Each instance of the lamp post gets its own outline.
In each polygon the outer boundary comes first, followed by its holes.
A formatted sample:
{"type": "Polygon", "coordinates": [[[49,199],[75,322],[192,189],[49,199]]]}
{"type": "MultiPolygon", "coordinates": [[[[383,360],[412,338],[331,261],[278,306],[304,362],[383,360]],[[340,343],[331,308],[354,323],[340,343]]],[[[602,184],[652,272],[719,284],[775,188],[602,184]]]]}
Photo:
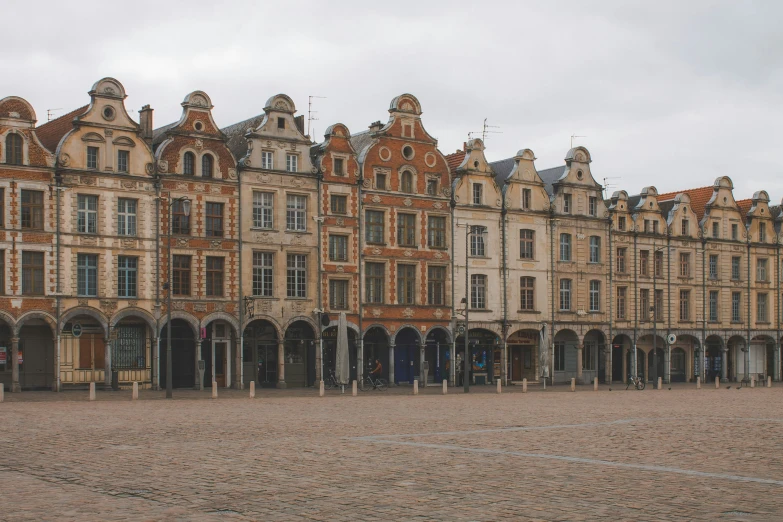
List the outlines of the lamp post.
{"type": "MultiPolygon", "coordinates": [[[[657,252],[661,252],[667,250],[667,247],[656,248],[656,243],[654,239],[653,244],[653,287],[652,306],[649,307],[653,314],[653,362],[657,379],[658,375],[657,356],[657,304],[656,300],[657,290],[657,269],[656,256],[657,252]]],[[[660,267],[663,271],[663,262],[660,267]]],[[[666,373],[664,370],[664,377],[666,373]]]]}
{"type": "Polygon", "coordinates": [[[167,282],[165,285],[168,291],[167,298],[167,330],[166,369],[166,398],[172,398],[173,394],[172,371],[171,325],[171,311],[172,305],[171,301],[172,291],[172,255],[171,250],[172,228],[172,207],[177,203],[182,203],[182,208],[184,216],[189,218],[191,202],[186,195],[177,199],[169,201],[168,210],[168,273],[167,282]]]}
{"type": "Polygon", "coordinates": [[[463,389],[464,393],[469,393],[469,383],[471,364],[469,353],[469,318],[470,296],[470,286],[468,265],[470,242],[471,235],[478,237],[483,242],[486,236],[486,232],[484,227],[472,226],[466,223],[460,226],[466,227],[465,260],[465,322],[464,345],[464,364],[463,389]]]}

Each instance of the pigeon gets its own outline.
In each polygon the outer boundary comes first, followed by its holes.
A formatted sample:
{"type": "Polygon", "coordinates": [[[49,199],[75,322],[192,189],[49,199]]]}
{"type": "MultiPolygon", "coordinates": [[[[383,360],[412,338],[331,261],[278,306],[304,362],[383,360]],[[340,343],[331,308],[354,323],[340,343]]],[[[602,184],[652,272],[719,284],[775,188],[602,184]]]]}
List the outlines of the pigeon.
{"type": "Polygon", "coordinates": [[[609,387],[609,391],[612,391],[611,387],[610,389],[609,387]]]}
{"type": "Polygon", "coordinates": [[[730,385],[726,387],[726,389],[730,389],[732,387],[730,385]]]}
{"type": "Polygon", "coordinates": [[[670,392],[671,388],[671,387],[669,387],[668,389],[670,392]]]}

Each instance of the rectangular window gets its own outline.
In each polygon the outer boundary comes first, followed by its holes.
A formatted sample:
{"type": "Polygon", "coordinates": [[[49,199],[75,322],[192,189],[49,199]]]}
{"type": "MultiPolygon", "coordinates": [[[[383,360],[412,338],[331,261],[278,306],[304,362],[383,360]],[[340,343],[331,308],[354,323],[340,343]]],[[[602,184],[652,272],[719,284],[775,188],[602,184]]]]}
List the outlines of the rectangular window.
{"type": "Polygon", "coordinates": [[[663,321],[664,305],[663,294],[663,290],[655,290],[654,295],[654,314],[656,321],[663,321]]]}
{"type": "Polygon", "coordinates": [[[651,231],[651,220],[644,219],[644,227],[643,231],[646,233],[652,232],[651,231]]]}
{"type": "Polygon", "coordinates": [[[471,309],[486,309],[487,304],[486,301],[486,276],[481,274],[471,274],[471,309]]]}
{"type": "Polygon", "coordinates": [[[520,232],[520,259],[534,259],[534,240],[535,236],[533,230],[523,229],[520,232]]]}
{"type": "Polygon", "coordinates": [[[563,212],[567,214],[572,212],[572,198],[571,194],[564,194],[563,197],[563,212]]]}
{"type": "Polygon", "coordinates": [[[427,179],[426,189],[426,193],[429,195],[433,195],[433,196],[438,194],[438,179],[434,179],[430,178],[432,179],[427,179]]]}
{"type": "Polygon", "coordinates": [[[340,235],[329,235],[329,257],[330,261],[342,262],[346,262],[348,257],[347,253],[348,249],[348,236],[340,235]]]}
{"type": "Polygon", "coordinates": [[[339,214],[346,214],[347,210],[347,197],[344,195],[331,195],[330,200],[330,205],[332,213],[339,214]]]}
{"type": "Polygon", "coordinates": [[[768,263],[766,258],[757,258],[757,282],[768,282],[767,276],[768,277],[767,267],[768,263]]]}
{"type": "Polygon", "coordinates": [[[618,216],[618,231],[625,231],[626,227],[626,219],[624,216],[620,216],[619,218],[618,216]]]}
{"type": "Polygon", "coordinates": [[[366,263],[365,287],[366,295],[365,299],[367,303],[384,303],[384,293],[385,267],[383,263],[370,263],[366,263]]]}
{"type": "Polygon", "coordinates": [[[756,321],[765,323],[769,321],[768,308],[768,293],[757,293],[757,314],[756,321]]]}
{"type": "Polygon", "coordinates": [[[253,257],[252,290],[254,296],[265,297],[273,297],[273,254],[270,252],[253,252],[253,257]]]}
{"type": "Polygon", "coordinates": [[[428,216],[428,245],[432,248],[446,248],[446,218],[442,216],[428,216]]]}
{"type": "Polygon", "coordinates": [[[535,310],[534,297],[535,283],[535,279],[531,277],[520,277],[520,311],[531,311],[535,310]]]}
{"type": "Polygon", "coordinates": [[[685,236],[689,235],[689,222],[686,218],[681,221],[681,235],[685,236]]]}
{"type": "Polygon", "coordinates": [[[554,370],[559,372],[565,371],[565,344],[562,342],[556,342],[554,348],[554,370]]]}
{"type": "Polygon", "coordinates": [[[741,257],[737,256],[733,256],[731,264],[731,278],[736,281],[740,280],[741,269],[740,269],[741,257]]]}
{"type": "Polygon", "coordinates": [[[138,257],[118,256],[118,297],[133,298],[137,297],[137,285],[138,263],[138,257]]]}
{"type": "Polygon", "coordinates": [[[273,227],[274,203],[274,193],[261,192],[253,191],[253,228],[272,229],[273,227]]]}
{"type": "Polygon", "coordinates": [[[600,312],[600,289],[601,283],[597,280],[591,280],[589,283],[589,312],[600,312]]]}
{"type": "Polygon", "coordinates": [[[77,232],[85,234],[93,234],[97,233],[97,209],[98,197],[91,195],[78,195],[77,228],[77,232]]]}
{"type": "Polygon", "coordinates": [[[98,256],[93,254],[77,254],[77,296],[88,296],[92,297],[97,296],[97,276],[98,256]]]}
{"type": "Polygon", "coordinates": [[[366,219],[365,229],[366,231],[366,242],[369,244],[382,244],[384,241],[384,212],[380,211],[367,210],[365,215],[366,219]]]}
{"type": "Polygon", "coordinates": [[[280,129],[285,129],[285,118],[283,117],[278,117],[277,120],[277,128],[280,129]]]}
{"type": "Polygon", "coordinates": [[[294,154],[286,154],[286,171],[291,172],[298,172],[298,156],[294,154]]]}
{"type": "Polygon", "coordinates": [[[483,205],[483,185],[479,183],[473,183],[472,186],[472,201],[474,205],[483,205]]]}
{"type": "Polygon", "coordinates": [[[566,262],[571,261],[571,235],[564,233],[560,235],[560,255],[559,259],[566,262]]]}
{"type": "Polygon", "coordinates": [[[597,342],[593,341],[587,341],[584,343],[582,364],[583,364],[583,370],[593,371],[596,370],[596,362],[598,350],[597,342]]]}
{"type": "Polygon", "coordinates": [[[224,257],[206,257],[206,295],[209,296],[222,297],[224,294],[224,257]]]}
{"type": "Polygon", "coordinates": [[[486,256],[485,240],[487,233],[487,228],[482,226],[471,226],[470,241],[470,256],[481,257],[486,256]]]}
{"type": "Polygon", "coordinates": [[[273,170],[273,152],[269,151],[261,151],[261,168],[267,170],[273,170]]]}
{"type": "Polygon", "coordinates": [[[622,273],[620,274],[626,273],[627,269],[627,247],[617,247],[617,273],[622,273]]]}
{"type": "Polygon", "coordinates": [[[342,158],[334,158],[334,175],[337,176],[345,176],[344,159],[342,158]]]}
{"type": "Polygon", "coordinates": [[[657,279],[663,277],[663,263],[664,257],[662,251],[656,251],[654,254],[654,275],[657,279]]]}
{"type": "Polygon", "coordinates": [[[679,317],[680,321],[690,321],[690,290],[680,290],[680,297],[679,304],[680,302],[679,317]]]}
{"type": "Polygon", "coordinates": [[[719,291],[712,291],[712,289],[709,293],[709,321],[714,322],[718,322],[718,315],[719,291]]]}
{"type": "Polygon", "coordinates": [[[120,198],[118,201],[118,235],[125,236],[135,236],[137,232],[136,230],[137,218],[137,200],[120,198]]]}
{"type": "Polygon", "coordinates": [[[96,147],[87,146],[87,169],[98,169],[99,149],[96,147]]]}
{"type": "Polygon", "coordinates": [[[185,214],[183,201],[174,201],[171,207],[172,217],[172,233],[179,235],[190,235],[190,216],[185,214]]]}
{"type": "Polygon", "coordinates": [[[718,221],[712,223],[712,237],[715,238],[719,238],[719,231],[720,225],[718,221]]]}
{"type": "Polygon", "coordinates": [[[735,323],[741,322],[741,292],[732,292],[732,322],[737,322],[735,323]]]}
{"type": "Polygon", "coordinates": [[[291,254],[287,256],[287,297],[302,298],[306,298],[306,256],[301,254],[291,254]]]}
{"type": "Polygon", "coordinates": [[[766,224],[764,223],[759,223],[759,242],[763,242],[762,243],[766,241],[766,224]]]}
{"type": "Polygon", "coordinates": [[[385,190],[387,186],[387,178],[386,174],[376,174],[375,184],[375,188],[381,190],[385,190]]]}
{"type": "Polygon", "coordinates": [[[738,224],[734,223],[732,224],[731,225],[731,236],[732,240],[738,240],[738,224]]]}
{"type": "Polygon", "coordinates": [[[416,266],[401,264],[397,266],[398,274],[397,290],[398,294],[398,304],[415,304],[415,272],[416,266]]]}
{"type": "Polygon", "coordinates": [[[680,277],[690,277],[690,253],[680,253],[680,271],[679,273],[680,277]]]}
{"type": "Polygon", "coordinates": [[[571,311],[571,280],[567,279],[561,279],[559,287],[559,299],[560,311],[571,311]]]}
{"type": "Polygon", "coordinates": [[[5,289],[6,285],[5,280],[6,275],[5,270],[5,250],[0,250],[0,295],[5,295],[6,293],[5,289]]]}
{"type": "Polygon", "coordinates": [[[224,233],[223,218],[224,208],[224,204],[218,203],[206,202],[206,236],[211,237],[223,237],[224,233]]]}
{"type": "Polygon", "coordinates": [[[659,223],[656,219],[654,222],[653,220],[653,225],[652,230],[654,234],[658,234],[658,231],[659,223]]]}
{"type": "Polygon", "coordinates": [[[117,171],[123,173],[129,173],[129,159],[130,153],[126,150],[118,150],[117,161],[117,171]]]}
{"type": "Polygon", "coordinates": [[[589,197],[588,211],[590,216],[596,216],[597,214],[597,198],[595,197],[589,197]]]}
{"type": "Polygon", "coordinates": [[[601,242],[599,236],[591,236],[589,239],[589,263],[599,263],[601,259],[601,242]]]}
{"type": "Polygon", "coordinates": [[[329,280],[329,290],[330,308],[334,310],[344,310],[348,309],[348,280],[329,280]]]}
{"type": "Polygon", "coordinates": [[[627,298],[627,287],[617,287],[617,307],[616,316],[618,320],[626,320],[627,298]]]}
{"type": "Polygon", "coordinates": [[[191,295],[191,256],[187,255],[174,255],[172,261],[173,265],[172,272],[172,295],[187,296],[191,295]]]}
{"type": "Polygon", "coordinates": [[[44,295],[44,252],[36,252],[22,251],[22,295],[44,295]]]}
{"type": "Polygon", "coordinates": [[[645,276],[649,276],[649,250],[639,250],[639,271],[640,275],[645,276]]]}
{"type": "Polygon", "coordinates": [[[651,305],[650,304],[650,293],[649,289],[639,289],[639,315],[641,321],[648,321],[650,318],[651,305]]]}
{"type": "Polygon", "coordinates": [[[532,193],[531,189],[523,188],[522,191],[522,210],[530,210],[531,208],[532,193]]]}
{"type": "Polygon", "coordinates": [[[415,228],[416,216],[413,214],[398,214],[398,244],[401,246],[405,246],[412,247],[416,245],[415,238],[415,228]]]}
{"type": "Polygon", "coordinates": [[[288,230],[299,231],[306,231],[306,211],[307,197],[299,195],[287,195],[286,225],[288,230]]]}
{"type": "Polygon", "coordinates": [[[714,280],[718,279],[718,255],[712,254],[709,257],[708,266],[709,264],[709,278],[714,280]]]}

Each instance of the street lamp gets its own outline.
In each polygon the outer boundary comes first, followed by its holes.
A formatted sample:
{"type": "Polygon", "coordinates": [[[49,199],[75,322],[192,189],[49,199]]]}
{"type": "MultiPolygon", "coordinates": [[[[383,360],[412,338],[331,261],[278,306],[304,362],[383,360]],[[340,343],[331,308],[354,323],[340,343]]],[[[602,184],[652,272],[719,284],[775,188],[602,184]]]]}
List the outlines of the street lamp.
{"type": "Polygon", "coordinates": [[[172,398],[173,394],[172,373],[171,323],[171,313],[172,305],[171,301],[172,289],[172,255],[171,251],[172,227],[172,207],[177,203],[181,203],[184,216],[189,218],[191,202],[186,195],[177,199],[169,201],[168,210],[168,273],[167,282],[165,285],[168,291],[167,300],[167,348],[166,359],[167,363],[166,374],[166,398],[172,398]]]}
{"type": "Polygon", "coordinates": [[[469,318],[470,296],[470,286],[468,265],[468,261],[470,250],[470,238],[472,234],[476,239],[477,245],[481,240],[482,246],[487,235],[486,228],[481,226],[471,226],[466,223],[458,226],[464,226],[466,230],[465,255],[465,322],[464,345],[464,359],[463,390],[465,394],[469,392],[470,363],[469,350],[469,318]]]}

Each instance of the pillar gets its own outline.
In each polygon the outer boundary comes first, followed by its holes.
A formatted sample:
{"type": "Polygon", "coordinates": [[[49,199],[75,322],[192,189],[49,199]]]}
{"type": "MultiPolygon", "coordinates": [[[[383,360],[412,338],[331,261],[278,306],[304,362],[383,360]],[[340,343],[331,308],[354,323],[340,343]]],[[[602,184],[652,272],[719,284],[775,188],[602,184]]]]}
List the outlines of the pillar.
{"type": "Polygon", "coordinates": [[[357,350],[357,376],[356,380],[361,383],[363,382],[363,377],[365,369],[363,336],[360,334],[359,336],[357,350]]]}
{"type": "MultiPolygon", "coordinates": [[[[425,351],[426,341],[423,340],[420,346],[419,361],[420,362],[419,367],[419,375],[418,379],[422,384],[422,386],[426,387],[427,383],[424,379],[424,375],[423,368],[425,360],[425,351]]],[[[434,371],[434,367],[429,370],[434,371]]]]}
{"type": "Polygon", "coordinates": [[[11,340],[12,376],[11,393],[17,393],[21,391],[21,388],[19,378],[19,364],[18,360],[19,342],[19,338],[14,336],[11,340]]]}
{"type": "Polygon", "coordinates": [[[233,341],[234,348],[232,352],[234,354],[235,366],[235,370],[232,376],[232,387],[235,389],[244,389],[243,368],[243,356],[241,339],[235,338],[233,341]]]}
{"type": "Polygon", "coordinates": [[[153,339],[153,344],[151,348],[152,356],[152,365],[151,369],[152,377],[152,387],[155,391],[160,389],[160,381],[159,368],[160,370],[159,360],[160,338],[156,336],[153,339]]]}
{"type": "Polygon", "coordinates": [[[111,385],[111,373],[112,371],[111,354],[112,337],[110,332],[108,337],[105,340],[105,344],[104,348],[105,352],[104,384],[108,389],[111,385]]]}
{"type": "MultiPolygon", "coordinates": [[[[316,343],[315,352],[315,359],[316,377],[317,381],[323,381],[324,379],[322,357],[322,340],[320,337],[314,341],[316,343]]],[[[255,366],[257,369],[257,362],[255,366]]]]}
{"type": "Polygon", "coordinates": [[[583,357],[583,344],[578,344],[577,347],[577,382],[582,383],[583,357]]]}
{"type": "Polygon", "coordinates": [[[664,364],[664,383],[669,384],[671,383],[671,346],[667,344],[664,350],[664,355],[665,359],[664,364]]]}
{"type": "Polygon", "coordinates": [[[285,376],[284,341],[278,341],[278,381],[276,387],[279,388],[286,388],[285,376]]]}
{"type": "Polygon", "coordinates": [[[456,387],[457,383],[456,382],[456,354],[455,343],[451,341],[449,351],[450,349],[450,369],[448,378],[450,385],[456,387]]]}
{"type": "Polygon", "coordinates": [[[727,370],[728,364],[728,347],[724,346],[722,348],[721,371],[721,382],[728,382],[727,370]]]}
{"type": "Polygon", "coordinates": [[[611,343],[609,343],[604,353],[605,363],[605,383],[611,384],[613,378],[617,377],[612,375],[612,355],[613,348],[611,343]]]}
{"type": "MultiPolygon", "coordinates": [[[[193,361],[195,374],[194,379],[194,390],[201,390],[201,383],[199,382],[199,378],[198,361],[202,359],[202,339],[200,338],[200,334],[197,334],[195,343],[196,343],[194,352],[195,354],[195,360],[193,361]]],[[[205,372],[205,377],[208,377],[209,381],[211,381],[211,376],[208,376],[205,372]]],[[[172,376],[173,374],[173,362],[172,363],[172,376]]],[[[173,361],[173,355],[171,360],[173,361]]]]}
{"type": "MultiPolygon", "coordinates": [[[[649,379],[649,358],[647,353],[643,352],[642,352],[644,360],[643,363],[644,372],[643,378],[646,383],[649,379]]],[[[637,350],[637,355],[636,353],[637,359],[639,355],[637,350]]]]}
{"type": "Polygon", "coordinates": [[[781,381],[781,347],[779,341],[775,343],[774,356],[774,381],[781,381]]]}
{"type": "Polygon", "coordinates": [[[390,386],[394,385],[395,381],[394,372],[394,366],[395,356],[394,343],[390,341],[389,348],[389,382],[390,386]]]}
{"type": "Polygon", "coordinates": [[[623,367],[621,378],[621,382],[627,384],[628,380],[628,370],[627,372],[628,364],[628,351],[623,346],[622,353],[622,369],[623,367]]]}

